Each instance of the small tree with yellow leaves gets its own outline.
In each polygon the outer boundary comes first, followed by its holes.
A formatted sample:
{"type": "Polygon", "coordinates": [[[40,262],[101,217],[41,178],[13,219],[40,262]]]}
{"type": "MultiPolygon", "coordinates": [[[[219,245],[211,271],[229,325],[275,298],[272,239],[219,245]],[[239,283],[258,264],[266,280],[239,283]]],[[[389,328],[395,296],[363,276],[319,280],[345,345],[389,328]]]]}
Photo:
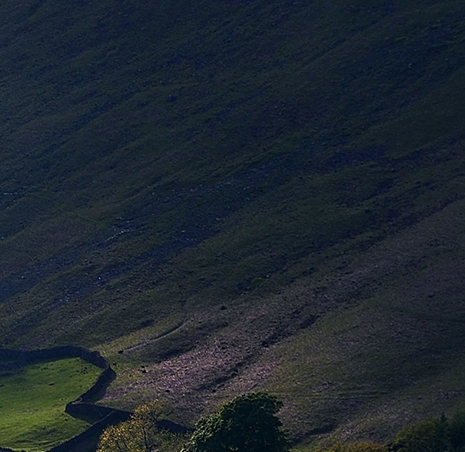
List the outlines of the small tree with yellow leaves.
{"type": "Polygon", "coordinates": [[[141,406],[136,409],[130,419],[115,426],[108,426],[101,435],[97,452],[151,452],[155,449],[160,452],[172,452],[179,450],[182,437],[157,427],[157,421],[163,417],[163,404],[159,401],[155,401],[141,406]]]}

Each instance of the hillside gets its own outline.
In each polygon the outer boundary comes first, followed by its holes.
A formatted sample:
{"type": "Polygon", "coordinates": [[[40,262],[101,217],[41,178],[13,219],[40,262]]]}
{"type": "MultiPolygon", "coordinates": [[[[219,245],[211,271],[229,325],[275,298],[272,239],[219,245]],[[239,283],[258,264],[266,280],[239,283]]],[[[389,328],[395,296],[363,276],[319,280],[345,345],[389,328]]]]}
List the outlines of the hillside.
{"type": "Polygon", "coordinates": [[[110,359],[119,375],[103,403],[128,409],[152,397],[167,398],[181,421],[189,423],[232,396],[258,388],[272,391],[284,401],[283,419],[297,441],[369,438],[386,442],[402,424],[465,408],[462,350],[465,342],[463,223],[464,208],[465,12],[460,1],[313,1],[238,0],[183,2],[52,0],[6,1],[0,7],[0,346],[30,348],[68,344],[97,348],[110,359]]]}

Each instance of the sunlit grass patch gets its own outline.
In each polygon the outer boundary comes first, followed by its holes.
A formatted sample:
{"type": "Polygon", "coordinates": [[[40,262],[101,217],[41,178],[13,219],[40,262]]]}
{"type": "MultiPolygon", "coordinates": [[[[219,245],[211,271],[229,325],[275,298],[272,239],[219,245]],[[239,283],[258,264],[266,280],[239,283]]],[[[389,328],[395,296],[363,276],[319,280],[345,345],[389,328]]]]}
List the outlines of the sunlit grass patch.
{"type": "Polygon", "coordinates": [[[86,422],[74,418],[65,413],[65,407],[67,403],[75,399],[92,386],[101,371],[100,369],[78,358],[53,361],[46,361],[30,365],[13,374],[9,375],[5,372],[0,378],[0,446],[31,451],[43,451],[78,434],[88,426],[86,422]]]}

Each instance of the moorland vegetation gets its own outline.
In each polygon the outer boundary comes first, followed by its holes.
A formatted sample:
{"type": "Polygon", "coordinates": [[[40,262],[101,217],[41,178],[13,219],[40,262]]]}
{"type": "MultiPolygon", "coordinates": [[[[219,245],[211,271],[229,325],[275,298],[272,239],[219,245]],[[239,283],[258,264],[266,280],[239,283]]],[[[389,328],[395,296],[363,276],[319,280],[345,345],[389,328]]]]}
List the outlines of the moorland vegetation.
{"type": "Polygon", "coordinates": [[[79,345],[103,352],[118,374],[101,404],[130,411],[154,398],[172,405],[178,423],[189,425],[234,397],[257,389],[277,395],[284,405],[280,418],[296,444],[329,447],[337,441],[369,441],[387,444],[403,426],[443,414],[449,417],[465,409],[465,328],[463,237],[465,233],[465,131],[465,11],[460,0],[280,1],[276,0],[170,1],[5,0],[0,8],[0,346],[28,350],[60,345],[79,345]]]}

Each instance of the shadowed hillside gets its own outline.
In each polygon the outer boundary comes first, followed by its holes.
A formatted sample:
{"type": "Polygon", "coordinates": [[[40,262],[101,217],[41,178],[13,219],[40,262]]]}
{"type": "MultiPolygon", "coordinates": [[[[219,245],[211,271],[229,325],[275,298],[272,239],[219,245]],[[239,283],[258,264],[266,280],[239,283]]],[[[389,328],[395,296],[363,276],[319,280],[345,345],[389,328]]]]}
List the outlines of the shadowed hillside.
{"type": "Polygon", "coordinates": [[[324,2],[243,0],[183,2],[52,0],[7,2],[0,4],[0,346],[31,348],[69,344],[96,348],[108,356],[119,376],[107,394],[106,403],[127,409],[154,396],[168,399],[186,423],[237,394],[259,388],[276,393],[284,402],[283,419],[296,440],[372,439],[386,441],[405,423],[464,407],[462,378],[465,310],[463,298],[464,131],[465,97],[465,11],[460,1],[342,1],[324,2]]]}

